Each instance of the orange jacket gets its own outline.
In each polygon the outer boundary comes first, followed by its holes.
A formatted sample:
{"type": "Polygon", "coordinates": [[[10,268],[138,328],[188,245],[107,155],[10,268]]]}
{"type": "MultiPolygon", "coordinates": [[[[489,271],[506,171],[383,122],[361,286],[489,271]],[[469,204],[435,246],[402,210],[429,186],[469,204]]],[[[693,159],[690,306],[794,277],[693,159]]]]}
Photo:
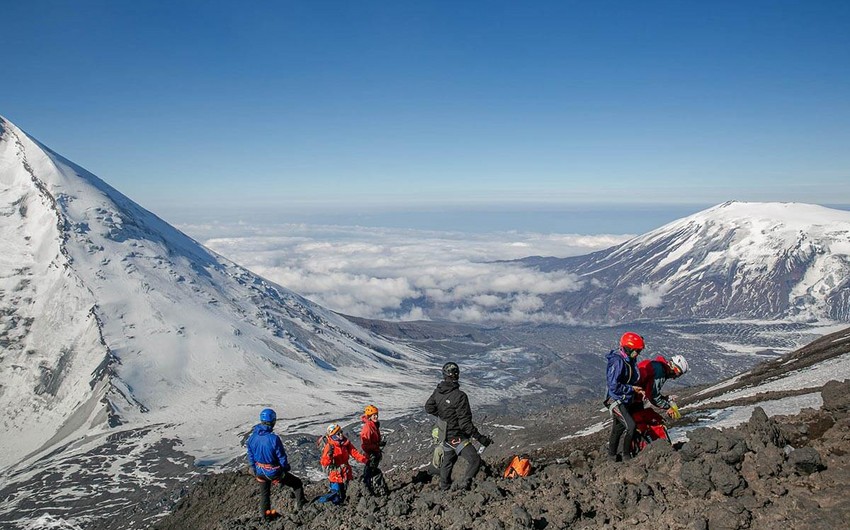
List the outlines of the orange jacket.
{"type": "Polygon", "coordinates": [[[370,420],[367,416],[363,415],[361,418],[363,425],[360,435],[362,452],[368,455],[376,454],[381,452],[380,447],[381,436],[379,428],[374,421],[370,420]]]}
{"type": "Polygon", "coordinates": [[[335,483],[343,483],[347,482],[353,478],[353,473],[348,460],[352,457],[364,464],[368,462],[368,458],[359,452],[346,437],[340,443],[328,437],[325,444],[320,461],[321,466],[326,468],[330,466],[334,466],[329,470],[328,477],[329,481],[335,483]]]}

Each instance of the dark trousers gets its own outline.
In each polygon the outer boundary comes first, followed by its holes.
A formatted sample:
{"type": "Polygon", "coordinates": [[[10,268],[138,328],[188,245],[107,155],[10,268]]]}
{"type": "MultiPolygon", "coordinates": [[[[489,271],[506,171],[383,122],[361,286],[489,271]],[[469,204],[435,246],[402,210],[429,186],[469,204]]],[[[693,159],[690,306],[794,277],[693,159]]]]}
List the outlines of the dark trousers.
{"type": "Polygon", "coordinates": [[[286,471],[280,478],[274,479],[256,478],[260,486],[260,503],[261,515],[266,513],[270,508],[270,492],[272,483],[280,484],[282,486],[287,486],[293,489],[295,493],[297,503],[302,501],[304,495],[303,490],[303,484],[300,479],[286,471]]]}
{"type": "MultiPolygon", "coordinates": [[[[453,468],[458,458],[458,454],[454,447],[446,443],[444,449],[445,449],[440,471],[440,487],[443,489],[448,489],[452,482],[451,477],[453,468]]],[[[461,451],[459,456],[465,459],[468,465],[463,481],[464,485],[470,483],[476,474],[482,462],[478,452],[472,444],[468,443],[461,451]]]]}
{"type": "Polygon", "coordinates": [[[623,461],[631,459],[631,445],[635,432],[636,424],[632,416],[633,412],[642,408],[642,403],[638,404],[628,404],[620,403],[611,409],[613,422],[609,440],[608,452],[610,457],[615,457],[618,453],[622,454],[623,461]]]}
{"type": "Polygon", "coordinates": [[[363,480],[368,490],[372,493],[374,493],[372,485],[372,480],[374,476],[381,473],[378,467],[382,459],[382,455],[379,452],[376,456],[370,459],[369,463],[367,463],[364,469],[363,476],[363,480]]]}

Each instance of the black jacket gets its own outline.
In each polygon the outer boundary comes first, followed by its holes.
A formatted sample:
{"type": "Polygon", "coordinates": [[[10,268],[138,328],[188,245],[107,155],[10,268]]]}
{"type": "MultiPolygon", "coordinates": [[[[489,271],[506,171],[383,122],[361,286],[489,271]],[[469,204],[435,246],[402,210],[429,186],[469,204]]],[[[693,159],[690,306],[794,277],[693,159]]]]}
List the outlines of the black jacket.
{"type": "Polygon", "coordinates": [[[473,423],[471,411],[467,395],[459,389],[459,383],[455,381],[442,381],[437,387],[425,404],[425,409],[427,413],[434,415],[446,422],[446,439],[459,438],[467,439],[472,438],[479,439],[480,433],[473,423]]]}

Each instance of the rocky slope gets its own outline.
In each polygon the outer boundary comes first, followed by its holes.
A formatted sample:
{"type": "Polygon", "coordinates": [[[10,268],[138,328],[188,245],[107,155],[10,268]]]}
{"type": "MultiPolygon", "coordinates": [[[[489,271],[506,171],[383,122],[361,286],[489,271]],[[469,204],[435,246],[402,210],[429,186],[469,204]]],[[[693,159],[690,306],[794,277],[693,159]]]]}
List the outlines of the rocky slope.
{"type": "MultiPolygon", "coordinates": [[[[250,475],[235,472],[207,476],[155,527],[161,530],[216,528],[221,530],[358,528],[395,529],[628,528],[645,526],[700,530],[751,528],[756,529],[782,528],[805,529],[848,528],[850,514],[850,379],[839,382],[826,377],[799,391],[818,392],[824,405],[792,416],[768,416],[758,404],[777,397],[759,390],[779,381],[796,381],[795,377],[829,361],[843,360],[850,351],[850,330],[844,330],[721,385],[683,397],[681,401],[692,426],[683,428],[688,440],[672,445],[657,441],[630,463],[611,463],[605,457],[607,428],[579,437],[559,437],[557,415],[548,410],[539,416],[538,435],[549,440],[533,453],[535,473],[527,479],[504,479],[499,476],[509,452],[518,450],[509,443],[484,454],[489,464],[482,469],[472,490],[443,493],[424,471],[396,470],[387,474],[392,491],[388,498],[369,498],[355,482],[346,505],[340,507],[314,504],[292,514],[289,491],[276,492],[273,500],[285,515],[272,523],[262,522],[257,515],[257,489],[250,475]],[[724,429],[694,428],[707,409],[720,403],[723,407],[754,405],[750,419],[737,427],[724,429]],[[754,389],[755,394],[705,404],[713,397],[731,396],[745,388],[754,389]]],[[[325,492],[323,483],[311,483],[306,490],[312,497],[325,492]]],[[[596,407],[588,405],[583,414],[585,424],[591,424],[596,407]]],[[[530,436],[527,432],[517,445],[529,448],[530,436]]]]}

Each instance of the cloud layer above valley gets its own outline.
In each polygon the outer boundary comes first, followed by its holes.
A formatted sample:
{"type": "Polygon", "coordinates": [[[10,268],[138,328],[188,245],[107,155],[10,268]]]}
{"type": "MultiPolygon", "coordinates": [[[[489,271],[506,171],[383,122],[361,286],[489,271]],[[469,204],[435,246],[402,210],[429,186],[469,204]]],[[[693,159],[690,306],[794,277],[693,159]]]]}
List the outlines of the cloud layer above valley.
{"type": "Polygon", "coordinates": [[[290,224],[259,227],[241,224],[185,225],[182,229],[212,249],[258,274],[333,310],[349,315],[390,320],[415,320],[446,319],[459,322],[548,323],[572,323],[569,315],[546,313],[543,297],[549,294],[581,289],[582,281],[574,275],[563,272],[542,272],[506,261],[536,255],[565,257],[584,254],[620,243],[629,236],[549,234],[508,232],[483,234],[396,229],[290,224]]]}

